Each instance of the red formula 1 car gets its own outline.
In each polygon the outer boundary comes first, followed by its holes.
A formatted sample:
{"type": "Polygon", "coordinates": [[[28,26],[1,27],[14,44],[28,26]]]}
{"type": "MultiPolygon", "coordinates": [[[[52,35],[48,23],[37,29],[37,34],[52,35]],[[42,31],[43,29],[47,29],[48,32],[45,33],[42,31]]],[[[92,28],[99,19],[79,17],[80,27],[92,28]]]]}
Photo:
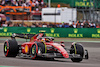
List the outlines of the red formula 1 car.
{"type": "Polygon", "coordinates": [[[71,47],[68,49],[69,48],[65,48],[65,46],[63,42],[59,43],[55,43],[54,40],[54,38],[52,37],[47,37],[44,33],[40,33],[35,35],[31,34],[14,34],[16,33],[12,34],[11,39],[12,40],[6,40],[4,44],[4,53],[6,57],[14,57],[18,56],[23,57],[28,57],[34,59],[39,57],[44,58],[50,59],[59,58],[69,58],[74,62],[79,62],[83,60],[84,58],[87,59],[88,59],[88,51],[86,50],[84,50],[83,46],[81,44],[77,43],[72,43],[71,47]],[[28,42],[22,43],[24,44],[18,45],[18,44],[15,38],[16,37],[24,38],[26,39],[30,39],[30,41],[28,42]]]}

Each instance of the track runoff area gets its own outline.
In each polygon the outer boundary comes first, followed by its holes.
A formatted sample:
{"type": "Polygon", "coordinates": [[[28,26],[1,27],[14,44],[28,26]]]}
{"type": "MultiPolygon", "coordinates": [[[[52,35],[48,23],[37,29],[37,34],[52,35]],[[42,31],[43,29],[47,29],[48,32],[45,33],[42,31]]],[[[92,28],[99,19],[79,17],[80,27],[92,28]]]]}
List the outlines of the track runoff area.
{"type": "MultiPolygon", "coordinates": [[[[82,62],[78,63],[73,62],[69,59],[60,59],[62,58],[58,59],[58,58],[53,61],[49,61],[41,59],[35,60],[23,58],[15,57],[17,58],[10,58],[10,57],[8,58],[4,56],[3,49],[3,44],[6,39],[10,39],[10,37],[0,37],[0,67],[52,67],[50,66],[55,67],[67,67],[65,66],[72,67],[81,67],[79,66],[84,67],[100,67],[100,39],[96,38],[55,38],[56,43],[57,42],[64,41],[66,45],[64,46],[69,47],[70,47],[70,46],[72,42],[76,42],[81,43],[84,47],[85,48],[88,50],[89,54],[89,59],[87,60],[83,60],[82,62]]],[[[17,38],[17,42],[18,41],[21,43],[27,41],[24,39],[17,38]]]]}

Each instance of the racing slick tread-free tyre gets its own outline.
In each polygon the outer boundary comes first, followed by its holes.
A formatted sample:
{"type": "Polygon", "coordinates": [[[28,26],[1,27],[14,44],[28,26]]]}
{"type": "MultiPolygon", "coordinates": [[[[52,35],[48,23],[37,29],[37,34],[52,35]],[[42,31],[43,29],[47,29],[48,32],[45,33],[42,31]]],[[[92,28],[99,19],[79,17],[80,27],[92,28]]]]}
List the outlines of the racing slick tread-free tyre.
{"type": "Polygon", "coordinates": [[[37,51],[37,47],[34,43],[31,48],[31,55],[32,59],[35,59],[37,54],[36,49],[37,51]]]}
{"type": "MultiPolygon", "coordinates": [[[[43,42],[42,43],[38,42],[37,45],[38,45],[38,49],[41,49],[40,51],[42,52],[40,53],[45,53],[46,51],[46,50],[45,46],[43,42]]],[[[51,61],[55,59],[53,58],[45,58],[46,60],[50,60],[51,61]]]]}
{"type": "Polygon", "coordinates": [[[88,50],[85,50],[85,59],[89,59],[88,50]]]}
{"type": "Polygon", "coordinates": [[[38,56],[39,55],[37,54],[46,53],[45,52],[45,45],[43,43],[39,43],[38,41],[37,46],[34,44],[32,45],[31,52],[32,59],[36,59],[38,56]],[[38,51],[37,50],[36,48],[38,48],[38,51]],[[39,51],[40,49],[40,53],[39,52],[39,51]]]}
{"type": "Polygon", "coordinates": [[[18,53],[18,44],[16,40],[14,39],[12,40],[7,40],[4,44],[4,55],[7,57],[16,57],[18,53]]]}
{"type": "Polygon", "coordinates": [[[76,49],[76,54],[78,54],[82,57],[78,58],[72,58],[70,59],[74,62],[81,62],[83,60],[84,50],[83,46],[77,43],[76,43],[74,47],[72,44],[71,50],[73,51],[70,51],[71,55],[74,51],[75,54],[75,47],[76,49]]]}
{"type": "Polygon", "coordinates": [[[41,53],[45,53],[45,47],[44,43],[37,42],[39,43],[37,43],[38,46],[38,50],[40,48],[41,49],[41,53]]]}
{"type": "MultiPolygon", "coordinates": [[[[38,49],[40,48],[41,49],[41,53],[45,53],[46,51],[46,49],[44,43],[43,42],[41,43],[37,43],[39,48],[38,49]]],[[[46,60],[50,60],[51,61],[55,59],[53,58],[45,58],[46,60]]]]}

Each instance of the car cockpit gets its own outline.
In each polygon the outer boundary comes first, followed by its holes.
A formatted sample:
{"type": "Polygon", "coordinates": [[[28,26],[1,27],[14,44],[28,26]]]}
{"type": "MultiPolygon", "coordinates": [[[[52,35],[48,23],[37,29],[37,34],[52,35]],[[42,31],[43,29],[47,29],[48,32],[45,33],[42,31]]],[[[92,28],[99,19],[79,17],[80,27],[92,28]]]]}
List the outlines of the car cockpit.
{"type": "Polygon", "coordinates": [[[42,37],[37,40],[41,41],[50,42],[54,40],[54,37],[42,37]]]}

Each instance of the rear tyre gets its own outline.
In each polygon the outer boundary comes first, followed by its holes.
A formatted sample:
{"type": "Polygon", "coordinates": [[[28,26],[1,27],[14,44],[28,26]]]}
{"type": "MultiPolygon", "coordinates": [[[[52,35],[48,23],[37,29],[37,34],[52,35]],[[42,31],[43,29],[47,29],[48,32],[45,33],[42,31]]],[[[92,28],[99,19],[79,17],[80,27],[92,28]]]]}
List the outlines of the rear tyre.
{"type": "Polygon", "coordinates": [[[72,53],[76,54],[79,54],[80,56],[80,58],[72,58],[70,59],[74,62],[81,62],[83,60],[84,50],[83,46],[77,43],[75,43],[75,44],[71,46],[70,54],[74,54],[72,53]]]}
{"type": "Polygon", "coordinates": [[[4,55],[7,57],[16,57],[18,53],[18,45],[16,40],[14,39],[12,40],[7,40],[4,44],[4,55]]]}
{"type": "Polygon", "coordinates": [[[31,55],[32,59],[35,59],[37,55],[37,47],[34,43],[34,45],[32,45],[31,51],[31,55]]]}

